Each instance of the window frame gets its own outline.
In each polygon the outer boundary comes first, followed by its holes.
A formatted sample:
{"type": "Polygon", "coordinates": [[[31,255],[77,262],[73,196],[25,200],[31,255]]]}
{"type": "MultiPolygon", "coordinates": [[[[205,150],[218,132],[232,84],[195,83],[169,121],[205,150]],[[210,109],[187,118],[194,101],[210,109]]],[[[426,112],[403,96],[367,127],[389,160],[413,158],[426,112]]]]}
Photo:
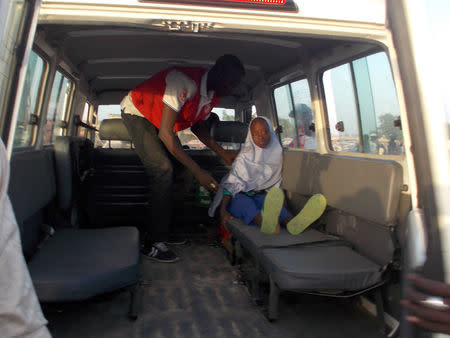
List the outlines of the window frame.
{"type": "MultiPolygon", "coordinates": [[[[84,103],[83,109],[83,113],[80,118],[80,121],[92,127],[92,119],[91,121],[93,114],[93,105],[86,99],[84,103]],[[87,117],[86,121],[83,120],[84,110],[87,104],[88,106],[88,110],[87,117]]],[[[76,125],[75,131],[76,136],[87,138],[89,138],[88,136],[89,130],[88,128],[78,125],[76,125]],[[78,128],[83,128],[84,130],[84,134],[83,136],[79,135],[78,130],[78,128]]]]}
{"type": "MultiPolygon", "coordinates": [[[[325,128],[326,134],[324,138],[326,149],[329,153],[345,156],[349,156],[371,158],[401,161],[405,156],[405,154],[394,155],[390,154],[386,155],[382,155],[370,153],[337,151],[331,148],[332,146],[329,117],[325,92],[323,77],[325,72],[343,65],[349,64],[352,70],[353,68],[352,63],[353,61],[379,53],[383,52],[386,56],[394,85],[395,92],[398,102],[400,97],[398,96],[396,83],[392,67],[392,63],[389,52],[381,44],[380,46],[371,48],[366,51],[347,57],[323,67],[319,68],[316,73],[316,80],[319,99],[324,116],[325,128]]],[[[355,95],[355,102],[357,106],[358,118],[359,122],[361,118],[358,95],[355,95]]],[[[351,75],[352,77],[352,82],[353,88],[356,94],[354,74],[353,69],[351,75]]],[[[401,130],[403,137],[405,133],[401,130]]]]}
{"type": "MultiPolygon", "coordinates": [[[[273,110],[275,113],[275,120],[276,124],[275,128],[278,129],[280,125],[278,113],[276,105],[275,94],[275,90],[284,86],[298,81],[305,80],[307,81],[310,95],[311,103],[311,109],[313,112],[313,123],[317,126],[316,119],[316,113],[313,106],[312,101],[313,97],[310,83],[308,75],[303,74],[303,75],[296,76],[284,81],[276,83],[276,85],[271,85],[271,97],[273,110]]],[[[295,147],[286,147],[282,145],[283,150],[289,150],[312,151],[318,151],[318,146],[314,149],[295,147]]],[[[292,107],[295,107],[295,103],[293,95],[291,86],[289,86],[289,90],[291,98],[292,107]]],[[[282,144],[281,133],[276,132],[281,145],[282,144]]],[[[316,137],[316,142],[318,142],[317,135],[316,137]]]]}
{"type": "MultiPolygon", "coordinates": [[[[39,87],[38,96],[36,100],[36,105],[34,113],[37,117],[37,123],[33,126],[32,137],[29,145],[26,146],[14,147],[11,142],[12,152],[18,152],[30,150],[34,149],[39,144],[38,140],[40,128],[42,128],[41,122],[43,114],[43,108],[47,84],[49,80],[49,76],[51,67],[51,63],[47,54],[43,52],[40,48],[34,47],[30,50],[43,60],[44,66],[39,87]]],[[[17,125],[17,120],[16,125],[11,127],[15,129],[17,125]]],[[[15,130],[14,135],[15,137],[15,130]]],[[[28,71],[28,65],[27,68],[28,71]]]]}
{"type": "MultiPolygon", "coordinates": [[[[74,94],[77,88],[78,88],[76,79],[67,72],[58,62],[58,63],[53,74],[53,78],[51,83],[49,97],[47,104],[45,117],[45,121],[42,121],[41,127],[44,128],[42,135],[42,145],[45,147],[52,146],[54,143],[53,138],[54,134],[52,129],[52,134],[51,141],[47,143],[45,141],[45,132],[46,124],[48,120],[48,113],[49,105],[51,100],[51,96],[55,79],[58,72],[64,77],[68,79],[72,84],[66,108],[62,115],[63,119],[58,121],[62,121],[66,122],[66,127],[60,127],[63,131],[61,136],[66,136],[68,133],[70,117],[71,117],[72,113],[74,94]]],[[[57,122],[54,118],[53,123],[57,122]]]]}

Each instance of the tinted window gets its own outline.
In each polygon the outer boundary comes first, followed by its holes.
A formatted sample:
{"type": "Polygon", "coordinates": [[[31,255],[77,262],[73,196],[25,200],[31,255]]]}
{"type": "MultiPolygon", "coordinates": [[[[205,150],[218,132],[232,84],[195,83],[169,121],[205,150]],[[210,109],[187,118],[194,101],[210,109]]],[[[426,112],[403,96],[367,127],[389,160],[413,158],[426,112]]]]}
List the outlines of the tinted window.
{"type": "Polygon", "coordinates": [[[326,71],[323,75],[323,84],[325,92],[329,129],[329,136],[332,150],[342,152],[356,152],[383,155],[399,155],[403,153],[403,139],[401,131],[397,126],[400,124],[398,102],[389,63],[386,54],[382,52],[358,59],[351,62],[326,71]]]}
{"type": "MultiPolygon", "coordinates": [[[[81,117],[81,121],[86,124],[90,125],[91,124],[90,117],[90,104],[86,102],[84,107],[82,116],[81,117]]],[[[84,127],[80,126],[78,126],[78,130],[77,132],[78,136],[82,137],[86,137],[88,133],[88,129],[84,127]]]]}
{"type": "Polygon", "coordinates": [[[302,79],[285,85],[274,90],[274,96],[279,125],[282,127],[281,139],[283,146],[308,149],[316,149],[316,140],[314,120],[314,113],[311,106],[311,100],[309,86],[306,79],[302,79]]]}
{"type": "Polygon", "coordinates": [[[58,71],[57,70],[54,80],[47,113],[47,121],[45,127],[44,140],[44,144],[52,143],[54,136],[64,135],[67,128],[68,111],[73,87],[73,83],[58,71]]]}
{"type": "Polygon", "coordinates": [[[15,129],[13,147],[19,147],[30,146],[33,141],[33,137],[37,128],[37,124],[38,120],[41,89],[43,84],[43,79],[45,68],[45,64],[42,58],[32,51],[30,55],[27,71],[25,76],[25,80],[15,129]]]}

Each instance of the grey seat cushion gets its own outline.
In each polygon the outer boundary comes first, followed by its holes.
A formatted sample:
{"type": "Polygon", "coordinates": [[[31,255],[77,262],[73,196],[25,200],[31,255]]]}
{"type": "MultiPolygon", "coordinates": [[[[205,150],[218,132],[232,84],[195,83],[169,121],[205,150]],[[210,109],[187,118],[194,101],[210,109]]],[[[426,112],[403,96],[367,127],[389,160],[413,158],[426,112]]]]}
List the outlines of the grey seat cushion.
{"type": "Polygon", "coordinates": [[[50,238],[36,254],[29,263],[29,269],[36,291],[40,301],[51,302],[83,300],[96,295],[107,292],[136,283],[139,278],[139,234],[137,229],[132,227],[118,227],[105,229],[65,229],[57,231],[54,236],[50,238]]]}
{"type": "Polygon", "coordinates": [[[372,286],[381,281],[382,273],[382,267],[378,265],[344,245],[324,246],[305,246],[294,248],[289,248],[263,249],[261,256],[261,265],[271,276],[276,283],[282,290],[301,291],[317,291],[332,290],[351,291],[360,290],[372,286]]]}
{"type": "Polygon", "coordinates": [[[276,235],[270,235],[262,233],[259,227],[246,225],[241,219],[233,219],[228,221],[227,225],[228,229],[235,239],[239,241],[243,247],[247,249],[255,258],[258,258],[263,248],[278,247],[285,247],[320,241],[325,241],[329,240],[332,241],[337,239],[337,237],[323,233],[314,229],[308,229],[296,236],[290,234],[286,229],[282,228],[280,234],[276,235]]]}

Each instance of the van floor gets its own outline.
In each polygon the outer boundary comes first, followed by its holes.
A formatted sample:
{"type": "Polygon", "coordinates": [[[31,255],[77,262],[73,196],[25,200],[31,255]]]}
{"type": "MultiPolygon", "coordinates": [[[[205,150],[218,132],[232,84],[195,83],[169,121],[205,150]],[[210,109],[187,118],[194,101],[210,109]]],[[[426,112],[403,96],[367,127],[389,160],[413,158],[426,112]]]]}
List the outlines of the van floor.
{"type": "Polygon", "coordinates": [[[230,265],[223,247],[218,244],[213,227],[203,227],[204,231],[188,234],[189,241],[186,245],[172,247],[181,258],[180,262],[167,264],[159,263],[142,258],[141,269],[143,284],[141,309],[137,321],[130,321],[127,316],[129,304],[129,292],[123,290],[79,303],[52,305],[44,305],[43,307],[52,335],[57,338],[84,337],[221,337],[347,337],[383,337],[374,318],[367,313],[354,301],[306,295],[285,293],[281,295],[278,320],[274,322],[267,321],[260,307],[253,303],[244,284],[238,282],[239,271],[237,267],[230,265]]]}

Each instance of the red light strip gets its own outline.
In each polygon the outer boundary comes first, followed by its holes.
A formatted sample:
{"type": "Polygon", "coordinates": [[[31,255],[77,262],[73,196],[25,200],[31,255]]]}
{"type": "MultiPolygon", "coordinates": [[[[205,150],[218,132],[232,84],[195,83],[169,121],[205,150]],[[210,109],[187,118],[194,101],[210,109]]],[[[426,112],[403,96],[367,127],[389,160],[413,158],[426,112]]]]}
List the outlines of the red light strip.
{"type": "Polygon", "coordinates": [[[279,5],[285,5],[286,1],[287,0],[225,0],[223,1],[230,2],[234,2],[253,3],[268,4],[279,5]]]}
{"type": "Polygon", "coordinates": [[[223,7],[242,8],[246,9],[269,10],[278,10],[282,11],[297,12],[298,10],[294,0],[136,0],[139,2],[145,2],[168,3],[172,4],[195,5],[201,5],[217,7],[223,7]]]}

